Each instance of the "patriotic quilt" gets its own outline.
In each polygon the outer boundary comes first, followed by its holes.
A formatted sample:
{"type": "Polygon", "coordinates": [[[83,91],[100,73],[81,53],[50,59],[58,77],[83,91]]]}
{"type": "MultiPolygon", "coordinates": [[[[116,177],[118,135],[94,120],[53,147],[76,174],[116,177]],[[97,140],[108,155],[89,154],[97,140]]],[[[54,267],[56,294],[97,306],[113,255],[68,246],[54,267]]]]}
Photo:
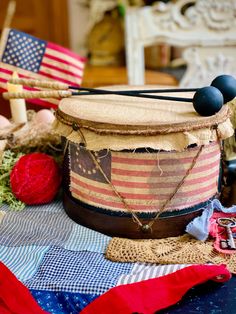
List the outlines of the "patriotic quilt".
{"type": "MultiPolygon", "coordinates": [[[[61,201],[59,200],[49,205],[35,206],[27,206],[25,210],[20,212],[9,210],[8,206],[2,206],[0,212],[0,261],[4,263],[29,290],[40,306],[49,313],[58,314],[74,314],[79,313],[90,303],[111,288],[162,276],[176,271],[190,265],[161,265],[137,263],[117,263],[105,259],[104,254],[111,237],[107,236],[77,224],[68,217],[64,211],[61,201]]],[[[201,297],[194,297],[199,290],[191,290],[184,301],[171,310],[162,311],[162,313],[190,313],[190,309],[205,307],[205,302],[212,302],[218,298],[220,300],[218,294],[223,293],[236,283],[232,280],[217,288],[207,286],[208,291],[201,297]]],[[[205,313],[198,310],[196,313],[205,313]]]]}
{"type": "MultiPolygon", "coordinates": [[[[69,50],[56,44],[43,40],[14,29],[5,29],[2,35],[0,45],[0,91],[6,91],[7,81],[11,78],[14,71],[17,71],[19,77],[21,78],[58,81],[70,85],[80,85],[82,80],[84,66],[86,59],[69,50]]],[[[42,106],[56,108],[58,104],[58,100],[54,99],[30,99],[28,101],[42,106]]],[[[33,88],[25,87],[26,90],[37,90],[39,89],[33,88]]]]}

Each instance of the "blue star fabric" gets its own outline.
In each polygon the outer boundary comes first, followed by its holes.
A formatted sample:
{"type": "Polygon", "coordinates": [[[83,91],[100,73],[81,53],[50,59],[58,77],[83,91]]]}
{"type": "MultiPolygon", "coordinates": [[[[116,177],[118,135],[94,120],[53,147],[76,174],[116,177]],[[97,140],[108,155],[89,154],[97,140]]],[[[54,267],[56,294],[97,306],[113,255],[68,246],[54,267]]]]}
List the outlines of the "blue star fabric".
{"type": "Polygon", "coordinates": [[[32,295],[41,307],[46,311],[52,314],[77,314],[81,312],[81,310],[98,297],[97,295],[91,294],[70,293],[68,292],[59,292],[36,290],[30,290],[32,295]]]}

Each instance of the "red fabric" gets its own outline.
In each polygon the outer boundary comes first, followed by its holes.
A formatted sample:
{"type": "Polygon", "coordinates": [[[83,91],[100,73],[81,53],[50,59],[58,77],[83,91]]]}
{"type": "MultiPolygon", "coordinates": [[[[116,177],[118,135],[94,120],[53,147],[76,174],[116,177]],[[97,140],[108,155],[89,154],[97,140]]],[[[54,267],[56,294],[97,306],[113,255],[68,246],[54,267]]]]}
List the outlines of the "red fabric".
{"type": "Polygon", "coordinates": [[[212,280],[222,282],[227,281],[231,276],[225,265],[193,265],[164,276],[135,283],[115,287],[99,297],[82,310],[80,314],[92,314],[96,313],[109,314],[129,314],[134,313],[153,314],[157,311],[165,308],[177,303],[190,288],[211,279],[212,280]]]}
{"type": "Polygon", "coordinates": [[[42,153],[33,153],[22,156],[17,162],[13,168],[10,175],[10,182],[12,191],[16,198],[29,205],[43,204],[51,202],[55,196],[57,192],[61,182],[61,178],[59,168],[57,164],[54,159],[50,156],[42,153]]]}
{"type": "Polygon", "coordinates": [[[46,312],[40,308],[40,307],[31,295],[29,291],[11,272],[1,261],[0,264],[0,313],[3,314],[46,314],[46,312]]]}
{"type": "MultiPolygon", "coordinates": [[[[219,252],[226,254],[235,254],[236,252],[235,250],[225,249],[221,248],[220,240],[226,240],[228,236],[225,228],[221,226],[217,223],[217,219],[220,218],[235,218],[236,216],[236,214],[234,213],[226,213],[215,211],[210,219],[209,235],[215,239],[214,244],[214,248],[219,252]]],[[[236,233],[236,227],[232,228],[231,227],[232,233],[236,233]]]]}

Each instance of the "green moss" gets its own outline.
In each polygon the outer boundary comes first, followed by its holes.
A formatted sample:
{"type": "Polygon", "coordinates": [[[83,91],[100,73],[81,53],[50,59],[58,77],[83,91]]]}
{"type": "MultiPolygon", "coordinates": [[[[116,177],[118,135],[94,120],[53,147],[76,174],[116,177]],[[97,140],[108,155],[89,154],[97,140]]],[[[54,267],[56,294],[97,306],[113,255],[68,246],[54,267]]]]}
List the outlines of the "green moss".
{"type": "Polygon", "coordinates": [[[0,206],[4,203],[10,206],[10,208],[14,209],[15,210],[21,210],[25,207],[24,203],[16,199],[11,190],[10,183],[10,174],[13,167],[18,160],[23,154],[21,153],[15,153],[9,150],[6,150],[3,154],[2,163],[0,167],[0,206]]]}

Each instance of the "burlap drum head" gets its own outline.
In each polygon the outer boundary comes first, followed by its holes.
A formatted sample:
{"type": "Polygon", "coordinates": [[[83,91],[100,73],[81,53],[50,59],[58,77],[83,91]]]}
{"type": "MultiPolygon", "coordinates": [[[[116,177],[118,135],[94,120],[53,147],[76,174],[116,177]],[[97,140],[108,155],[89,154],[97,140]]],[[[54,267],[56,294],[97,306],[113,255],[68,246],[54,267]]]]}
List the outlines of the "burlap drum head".
{"type": "MultiPolygon", "coordinates": [[[[224,138],[232,134],[232,129],[229,122],[229,110],[227,106],[223,106],[220,112],[211,117],[203,117],[196,113],[193,107],[192,103],[175,101],[158,100],[115,95],[89,95],[87,96],[80,96],[64,99],[60,103],[57,118],[56,127],[61,135],[68,136],[70,140],[78,143],[82,141],[81,136],[79,132],[73,134],[72,130],[80,129],[89,149],[97,150],[107,148],[118,150],[127,149],[134,149],[140,147],[150,147],[155,149],[176,150],[181,150],[192,144],[201,144],[208,143],[217,137],[224,138]]],[[[192,98],[192,93],[185,94],[177,93],[174,96],[187,97],[192,98]]],[[[131,89],[131,87],[114,87],[109,89],[131,89]]]]}

